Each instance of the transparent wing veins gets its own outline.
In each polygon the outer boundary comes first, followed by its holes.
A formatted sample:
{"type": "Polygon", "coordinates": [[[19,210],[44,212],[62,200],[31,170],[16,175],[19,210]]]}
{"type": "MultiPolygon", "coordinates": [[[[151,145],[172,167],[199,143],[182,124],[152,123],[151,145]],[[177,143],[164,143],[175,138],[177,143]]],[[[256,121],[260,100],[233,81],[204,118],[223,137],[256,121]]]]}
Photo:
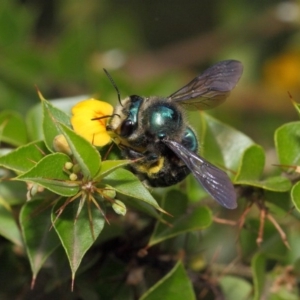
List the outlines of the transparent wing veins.
{"type": "Polygon", "coordinates": [[[191,171],[194,176],[197,180],[210,195],[223,206],[230,209],[233,209],[237,207],[236,196],[235,190],[227,174],[196,154],[190,151],[180,144],[174,141],[168,140],[163,140],[164,143],[182,160],[191,171]]]}
{"type": "Polygon", "coordinates": [[[226,60],[218,63],[209,68],[186,85],[168,97],[171,101],[175,101],[187,107],[185,108],[198,109],[208,109],[216,106],[222,103],[228,96],[231,90],[235,87],[243,72],[243,66],[239,61],[233,60],[226,60]]]}

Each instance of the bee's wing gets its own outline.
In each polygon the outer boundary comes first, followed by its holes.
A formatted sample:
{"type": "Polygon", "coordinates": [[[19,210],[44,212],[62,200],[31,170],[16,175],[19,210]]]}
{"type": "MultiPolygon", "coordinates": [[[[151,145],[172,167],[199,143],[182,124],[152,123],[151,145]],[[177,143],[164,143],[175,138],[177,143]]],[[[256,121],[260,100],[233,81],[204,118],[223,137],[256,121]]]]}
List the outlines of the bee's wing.
{"type": "Polygon", "coordinates": [[[168,97],[168,99],[178,102],[186,107],[192,109],[207,109],[212,108],[220,104],[226,99],[230,92],[236,85],[242,74],[243,68],[241,62],[234,60],[226,60],[218,63],[209,68],[200,75],[195,78],[185,86],[168,97]]]}
{"type": "Polygon", "coordinates": [[[163,140],[164,143],[182,160],[191,171],[194,176],[197,180],[210,195],[223,206],[230,209],[233,209],[237,207],[236,196],[235,190],[227,174],[210,163],[187,149],[182,145],[174,141],[168,140],[163,140]]]}

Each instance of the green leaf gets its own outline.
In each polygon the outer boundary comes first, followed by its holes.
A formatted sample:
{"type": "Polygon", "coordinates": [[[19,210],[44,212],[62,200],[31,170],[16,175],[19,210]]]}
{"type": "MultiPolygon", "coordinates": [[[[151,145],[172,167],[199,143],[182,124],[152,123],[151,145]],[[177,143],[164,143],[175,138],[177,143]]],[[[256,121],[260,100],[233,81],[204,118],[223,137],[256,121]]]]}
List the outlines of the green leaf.
{"type": "Polygon", "coordinates": [[[70,181],[68,174],[64,172],[64,167],[65,163],[70,161],[70,158],[66,155],[62,153],[55,153],[46,156],[37,163],[33,168],[21,175],[15,178],[17,180],[27,181],[36,183],[60,195],[65,196],[72,196],[76,194],[79,190],[79,184],[76,182],[70,181]]]}
{"type": "Polygon", "coordinates": [[[151,205],[143,201],[140,201],[139,199],[124,195],[119,194],[118,197],[118,199],[122,200],[126,206],[126,207],[130,207],[142,212],[143,212],[159,220],[162,220],[160,213],[151,205]]]}
{"type": "Polygon", "coordinates": [[[25,123],[21,116],[16,112],[12,111],[2,111],[0,114],[0,141],[2,141],[11,145],[15,146],[19,146],[25,144],[27,140],[27,135],[25,123]]]}
{"type": "Polygon", "coordinates": [[[250,283],[244,279],[232,276],[222,276],[220,279],[220,283],[224,297],[224,299],[231,299],[248,300],[251,293],[252,287],[250,283]]]}
{"type": "Polygon", "coordinates": [[[22,205],[26,201],[26,197],[25,196],[28,190],[25,182],[19,182],[12,180],[2,180],[0,183],[0,193],[1,197],[5,203],[11,206],[16,205],[22,205]]]}
{"type": "Polygon", "coordinates": [[[291,195],[292,201],[298,211],[300,211],[300,182],[297,182],[293,187],[291,191],[291,195]]]}
{"type": "MultiPolygon", "coordinates": [[[[200,152],[204,157],[217,166],[225,168],[227,170],[236,170],[238,167],[240,159],[243,153],[253,142],[250,138],[233,128],[221,122],[207,114],[203,112],[200,113],[201,122],[199,122],[199,117],[196,123],[200,125],[200,130],[197,131],[200,137],[200,152]]],[[[199,116],[197,113],[197,117],[199,116]]]]}
{"type": "Polygon", "coordinates": [[[265,160],[265,156],[264,151],[261,146],[257,145],[252,145],[244,151],[234,182],[237,183],[244,183],[251,182],[259,180],[262,174],[264,168],[265,160]]]}
{"type": "Polygon", "coordinates": [[[133,162],[130,160],[107,160],[102,162],[100,171],[98,175],[94,178],[96,181],[101,179],[108,175],[115,170],[119,168],[127,165],[133,162]]]}
{"type": "Polygon", "coordinates": [[[251,263],[251,267],[253,275],[254,287],[254,295],[253,299],[256,300],[262,299],[261,298],[265,282],[265,277],[266,269],[265,271],[266,265],[266,259],[263,253],[256,253],[252,259],[251,263]]]}
{"type": "Polygon", "coordinates": [[[99,153],[95,147],[89,142],[85,139],[77,134],[72,130],[63,124],[59,124],[59,127],[64,135],[72,151],[74,157],[81,168],[82,172],[86,178],[90,179],[95,177],[99,173],[101,162],[101,158],[99,153]]]}
{"type": "Polygon", "coordinates": [[[145,202],[149,204],[158,210],[164,212],[160,207],[156,201],[145,186],[141,183],[139,179],[129,171],[124,169],[117,169],[111,173],[103,179],[102,183],[107,184],[111,186],[119,193],[128,197],[137,199],[145,202]]]}
{"type": "Polygon", "coordinates": [[[66,200],[61,200],[53,207],[52,216],[52,222],[54,222],[54,227],[66,252],[70,265],[73,279],[75,278],[75,274],[85,253],[92,245],[104,227],[104,218],[100,211],[94,207],[91,207],[92,227],[91,229],[88,211],[88,204],[86,203],[77,217],[79,201],[75,200],[68,204],[60,215],[56,220],[56,211],[59,210],[66,200]]]}
{"type": "Polygon", "coordinates": [[[0,199],[0,235],[4,237],[9,240],[16,245],[22,247],[23,245],[22,239],[19,228],[15,219],[13,215],[13,213],[10,207],[1,196],[0,199]]]}
{"type": "Polygon", "coordinates": [[[287,214],[290,214],[291,205],[290,196],[289,190],[285,192],[270,191],[266,190],[264,193],[264,199],[268,202],[268,206],[270,210],[270,211],[274,212],[274,206],[273,208],[272,205],[270,209],[270,204],[277,207],[276,215],[281,215],[278,211],[282,211],[282,217],[285,218],[287,214]]]}
{"type": "Polygon", "coordinates": [[[53,152],[53,143],[54,139],[57,135],[61,134],[61,131],[59,122],[66,125],[70,127],[71,126],[70,121],[70,117],[62,111],[55,107],[49,102],[44,99],[42,99],[43,115],[43,130],[45,143],[49,151],[53,152]]]}
{"type": "Polygon", "coordinates": [[[39,271],[44,264],[47,259],[60,244],[60,242],[54,229],[50,229],[52,224],[51,221],[51,215],[52,207],[47,203],[45,203],[45,200],[35,200],[26,203],[22,208],[20,215],[20,223],[23,235],[25,245],[33,274],[33,284],[39,271]]]}
{"type": "Polygon", "coordinates": [[[36,165],[36,163],[40,161],[45,155],[47,153],[47,149],[43,141],[36,141],[23,146],[19,147],[15,150],[5,155],[0,157],[0,165],[4,167],[14,171],[18,173],[22,173],[27,171],[36,165]]]}
{"type": "Polygon", "coordinates": [[[196,299],[191,282],[186,273],[183,266],[181,261],[179,261],[170,272],[147,291],[139,300],[156,300],[160,299],[167,300],[183,300],[181,299],[190,300],[194,300],[196,299]]]}
{"type": "Polygon", "coordinates": [[[292,185],[289,179],[285,177],[277,176],[272,176],[274,177],[269,177],[259,183],[261,184],[258,186],[266,190],[280,192],[285,192],[290,190],[292,186],[292,185]]]}
{"type": "MultiPolygon", "coordinates": [[[[43,112],[41,103],[39,103],[36,105],[28,111],[26,118],[26,122],[28,130],[29,135],[31,140],[36,140],[43,139],[44,135],[43,134],[43,112]]],[[[68,114],[71,110],[71,107],[75,105],[76,103],[80,101],[88,98],[88,96],[84,95],[80,96],[63,98],[58,99],[49,101],[52,105],[54,107],[68,114]]]]}
{"type": "Polygon", "coordinates": [[[265,162],[265,156],[263,148],[260,146],[256,144],[252,145],[244,151],[234,182],[236,184],[248,185],[260,188],[271,191],[283,192],[288,191],[291,187],[291,183],[287,178],[279,176],[269,177],[265,180],[261,180],[265,162]]]}
{"type": "Polygon", "coordinates": [[[208,208],[204,207],[199,207],[192,210],[192,212],[181,217],[172,222],[171,221],[172,227],[167,227],[166,225],[160,224],[159,227],[165,226],[164,229],[160,228],[154,232],[149,243],[149,247],[168,239],[184,233],[201,230],[208,227],[211,224],[212,220],[211,212],[208,208]]]}
{"type": "Polygon", "coordinates": [[[203,229],[207,227],[211,224],[212,220],[211,212],[208,208],[204,207],[199,207],[194,209],[188,213],[186,213],[187,201],[186,195],[180,192],[181,191],[172,190],[168,192],[168,193],[165,199],[164,198],[163,209],[165,210],[173,216],[163,215],[162,218],[173,226],[170,227],[160,222],[157,223],[148,245],[150,247],[165,240],[187,232],[189,232],[203,229]]]}
{"type": "Polygon", "coordinates": [[[296,166],[300,165],[300,121],[296,122],[292,122],[284,125],[278,128],[275,133],[275,144],[280,164],[285,165],[291,165],[296,166]]]}

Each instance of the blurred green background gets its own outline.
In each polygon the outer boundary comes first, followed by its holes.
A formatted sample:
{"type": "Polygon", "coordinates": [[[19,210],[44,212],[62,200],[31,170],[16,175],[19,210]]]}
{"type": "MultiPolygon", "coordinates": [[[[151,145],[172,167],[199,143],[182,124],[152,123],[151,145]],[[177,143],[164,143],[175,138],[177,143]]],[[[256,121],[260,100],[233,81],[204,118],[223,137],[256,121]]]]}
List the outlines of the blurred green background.
{"type": "Polygon", "coordinates": [[[122,97],[132,94],[167,96],[182,86],[211,64],[224,59],[237,59],[242,61],[245,69],[242,79],[226,103],[212,112],[220,119],[248,134],[257,142],[267,147],[272,147],[274,130],[283,123],[297,117],[289,100],[288,91],[294,99],[300,101],[300,11],[299,1],[277,1],[273,0],[255,1],[238,0],[222,1],[215,0],[193,1],[171,0],[164,1],[78,0],[0,0],[0,109],[9,108],[25,113],[32,105],[38,102],[35,86],[39,88],[47,99],[70,97],[81,95],[92,95],[103,100],[115,102],[117,98],[114,89],[104,74],[103,67],[111,73],[121,92],[122,97]]]}
{"type": "MultiPolygon", "coordinates": [[[[194,1],[170,0],[160,1],[138,0],[127,1],[115,0],[43,0],[0,0],[0,110],[13,109],[25,116],[28,110],[39,102],[36,87],[40,90],[46,99],[61,99],[83,95],[90,95],[116,104],[117,98],[115,90],[103,72],[103,68],[107,69],[115,80],[123,98],[130,94],[168,96],[188,82],[206,68],[220,60],[229,59],[238,59],[244,64],[244,73],[238,85],[223,105],[210,111],[214,116],[250,136],[256,143],[260,144],[266,149],[267,159],[266,165],[273,169],[272,164],[277,162],[273,138],[275,130],[284,123],[298,119],[288,93],[292,95],[295,101],[300,101],[300,1],[253,0],[212,0],[194,1]]],[[[219,239],[226,237],[227,248],[220,250],[224,256],[233,254],[235,236],[226,233],[228,229],[225,225],[223,230],[212,229],[211,239],[206,239],[205,249],[212,249],[211,245],[219,239]]],[[[2,269],[2,277],[9,280],[22,271],[27,274],[15,285],[28,284],[30,275],[26,270],[28,263],[24,258],[24,264],[12,270],[10,260],[2,269]]],[[[13,290],[14,286],[1,279],[3,286],[9,286],[13,290]]],[[[226,218],[230,219],[231,215],[226,210],[226,218]]]]}

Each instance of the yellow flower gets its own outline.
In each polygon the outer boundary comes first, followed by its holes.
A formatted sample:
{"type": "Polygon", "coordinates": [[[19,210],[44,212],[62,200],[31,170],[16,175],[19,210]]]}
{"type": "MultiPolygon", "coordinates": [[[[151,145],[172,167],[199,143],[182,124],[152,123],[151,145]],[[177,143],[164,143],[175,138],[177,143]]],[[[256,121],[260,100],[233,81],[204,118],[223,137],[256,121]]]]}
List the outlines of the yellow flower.
{"type": "Polygon", "coordinates": [[[104,116],[111,116],[113,112],[113,107],[108,103],[91,98],[80,102],[72,108],[72,114],[71,123],[73,127],[74,131],[89,141],[96,146],[103,146],[111,142],[111,138],[106,129],[106,125],[109,118],[97,119],[94,118],[100,118],[104,116]]]}

